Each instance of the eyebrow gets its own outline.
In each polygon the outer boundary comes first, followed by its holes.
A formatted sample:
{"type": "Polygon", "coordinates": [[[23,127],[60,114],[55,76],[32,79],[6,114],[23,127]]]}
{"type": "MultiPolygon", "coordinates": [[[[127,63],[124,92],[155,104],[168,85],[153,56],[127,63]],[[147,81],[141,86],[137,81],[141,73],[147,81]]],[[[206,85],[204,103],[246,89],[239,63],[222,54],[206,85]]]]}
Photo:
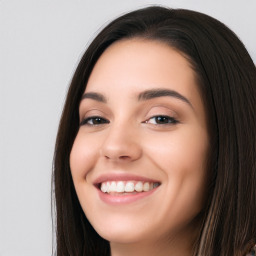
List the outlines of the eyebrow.
{"type": "Polygon", "coordinates": [[[107,100],[104,95],[100,94],[101,93],[91,92],[87,92],[89,93],[84,93],[82,97],[82,101],[84,99],[91,99],[104,103],[108,102],[107,101],[107,100]]]}
{"type": "MultiPolygon", "coordinates": [[[[139,101],[143,101],[152,99],[160,97],[167,97],[165,96],[173,97],[177,99],[181,100],[189,105],[189,106],[193,108],[193,107],[190,101],[185,97],[179,93],[173,90],[165,89],[153,89],[151,90],[147,90],[142,92],[138,95],[138,99],[139,101]]],[[[105,96],[99,93],[93,92],[86,92],[88,93],[84,93],[81,100],[86,99],[92,99],[98,101],[98,102],[107,103],[107,100],[105,96]]]]}
{"type": "Polygon", "coordinates": [[[148,100],[159,97],[163,97],[167,96],[176,98],[177,99],[181,100],[189,105],[193,108],[193,107],[190,101],[185,97],[179,93],[173,90],[165,89],[151,89],[153,90],[148,90],[140,93],[138,97],[138,100],[148,100]]]}

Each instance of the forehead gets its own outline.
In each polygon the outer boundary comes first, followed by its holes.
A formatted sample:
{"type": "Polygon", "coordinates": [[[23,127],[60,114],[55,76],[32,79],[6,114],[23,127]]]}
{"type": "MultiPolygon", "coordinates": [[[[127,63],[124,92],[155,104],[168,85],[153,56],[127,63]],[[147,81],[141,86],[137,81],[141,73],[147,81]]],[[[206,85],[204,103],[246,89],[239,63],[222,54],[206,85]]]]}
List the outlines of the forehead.
{"type": "Polygon", "coordinates": [[[112,94],[117,92],[137,94],[144,90],[154,89],[157,87],[180,91],[178,92],[182,94],[192,94],[198,91],[196,83],[195,74],[189,62],[182,54],[165,43],[159,41],[155,41],[135,38],[136,39],[127,39],[116,42],[105,50],[96,63],[89,78],[86,89],[86,91],[98,91],[112,94]]]}

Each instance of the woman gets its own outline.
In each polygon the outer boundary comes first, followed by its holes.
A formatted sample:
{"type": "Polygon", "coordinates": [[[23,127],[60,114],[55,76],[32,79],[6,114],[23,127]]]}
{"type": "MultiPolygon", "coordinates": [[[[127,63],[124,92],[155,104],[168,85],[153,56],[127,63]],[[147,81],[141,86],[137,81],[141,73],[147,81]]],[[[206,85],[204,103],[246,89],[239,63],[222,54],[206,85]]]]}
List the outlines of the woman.
{"type": "Polygon", "coordinates": [[[243,45],[231,31],[217,20],[203,14],[186,10],[175,10],[159,7],[150,7],[129,13],[111,22],[94,40],[86,51],[77,68],[70,86],[59,127],[54,162],[54,181],[57,221],[57,255],[205,255],[253,255],[252,249],[256,242],[255,192],[256,172],[256,116],[255,112],[256,96],[256,73],[254,64],[243,45]]]}

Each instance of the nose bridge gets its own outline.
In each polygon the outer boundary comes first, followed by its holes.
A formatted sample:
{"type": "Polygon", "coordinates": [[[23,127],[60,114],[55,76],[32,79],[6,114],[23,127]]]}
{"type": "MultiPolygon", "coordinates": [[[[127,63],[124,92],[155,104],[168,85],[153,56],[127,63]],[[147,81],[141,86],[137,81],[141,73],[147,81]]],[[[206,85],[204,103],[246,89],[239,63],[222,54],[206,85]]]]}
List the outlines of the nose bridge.
{"type": "Polygon", "coordinates": [[[106,136],[101,149],[101,155],[106,158],[110,160],[128,160],[133,161],[137,159],[141,156],[142,151],[141,146],[138,139],[138,130],[134,124],[133,126],[130,122],[121,119],[117,122],[112,122],[106,132],[106,136]]]}

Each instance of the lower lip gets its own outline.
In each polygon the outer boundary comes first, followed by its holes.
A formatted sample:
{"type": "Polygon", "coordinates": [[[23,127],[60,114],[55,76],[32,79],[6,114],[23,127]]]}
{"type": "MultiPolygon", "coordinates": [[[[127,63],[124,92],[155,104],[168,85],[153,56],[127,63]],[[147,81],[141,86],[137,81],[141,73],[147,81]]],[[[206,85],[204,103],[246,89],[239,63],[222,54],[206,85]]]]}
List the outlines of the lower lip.
{"type": "Polygon", "coordinates": [[[99,196],[102,201],[108,204],[114,205],[127,204],[132,203],[145,198],[153,194],[159,187],[158,187],[146,192],[142,192],[134,194],[118,195],[112,195],[107,193],[103,193],[102,191],[98,189],[99,196]]]}

